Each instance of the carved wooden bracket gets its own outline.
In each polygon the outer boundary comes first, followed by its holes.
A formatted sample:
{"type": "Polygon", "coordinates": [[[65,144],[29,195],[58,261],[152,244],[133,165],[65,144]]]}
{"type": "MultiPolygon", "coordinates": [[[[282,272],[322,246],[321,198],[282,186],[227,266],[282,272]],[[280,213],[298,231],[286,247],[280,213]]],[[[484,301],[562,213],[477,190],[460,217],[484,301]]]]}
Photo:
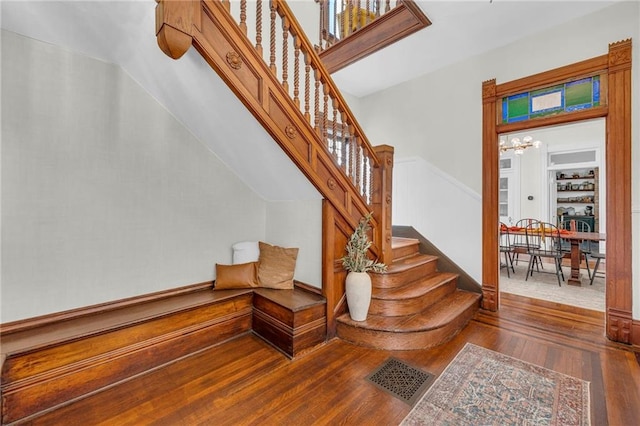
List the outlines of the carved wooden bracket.
{"type": "Polygon", "coordinates": [[[192,43],[192,36],[193,8],[194,6],[192,1],[165,0],[159,0],[156,9],[156,34],[158,46],[168,56],[174,59],[179,59],[190,47],[192,43]]]}

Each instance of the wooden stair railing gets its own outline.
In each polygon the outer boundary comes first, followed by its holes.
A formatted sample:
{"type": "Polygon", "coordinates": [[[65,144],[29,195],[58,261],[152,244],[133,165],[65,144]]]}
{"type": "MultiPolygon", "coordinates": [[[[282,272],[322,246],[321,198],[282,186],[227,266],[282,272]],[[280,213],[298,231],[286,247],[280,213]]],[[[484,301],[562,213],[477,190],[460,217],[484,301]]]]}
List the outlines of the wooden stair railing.
{"type": "MultiPolygon", "coordinates": [[[[393,160],[393,148],[389,146],[372,147],[341,94],[292,12],[283,0],[255,1],[250,9],[246,0],[230,2],[226,0],[157,0],[156,17],[156,31],[158,46],[171,58],[178,59],[193,45],[329,203],[335,222],[331,229],[349,233],[356,227],[361,217],[373,211],[371,255],[384,262],[392,261],[391,236],[391,180],[393,160]]],[[[333,297],[327,297],[328,336],[335,331],[334,317],[344,309],[344,298],[337,269],[333,268],[331,278],[328,271],[323,272],[323,291],[333,297]]],[[[323,231],[323,265],[334,264],[343,254],[344,246],[328,243],[336,240],[325,227],[323,231]]]]}
{"type": "Polygon", "coordinates": [[[333,73],[413,33],[431,25],[431,21],[413,0],[316,0],[319,4],[319,40],[318,44],[319,54],[327,70],[333,73]]]}

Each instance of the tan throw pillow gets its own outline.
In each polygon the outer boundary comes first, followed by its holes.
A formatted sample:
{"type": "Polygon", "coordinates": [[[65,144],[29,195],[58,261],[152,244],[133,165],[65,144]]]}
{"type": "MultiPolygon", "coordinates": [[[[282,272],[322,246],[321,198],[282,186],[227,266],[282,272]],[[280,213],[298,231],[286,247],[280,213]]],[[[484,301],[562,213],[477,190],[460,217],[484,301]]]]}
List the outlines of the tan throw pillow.
{"type": "Polygon", "coordinates": [[[258,262],[252,262],[248,263],[231,265],[226,265],[216,264],[216,277],[213,290],[245,288],[253,288],[258,287],[257,272],[258,262]]]}
{"type": "Polygon", "coordinates": [[[261,287],[280,289],[293,289],[294,285],[293,280],[297,257],[298,252],[298,248],[286,248],[270,245],[263,242],[259,242],[260,253],[258,271],[258,282],[261,287]]]}

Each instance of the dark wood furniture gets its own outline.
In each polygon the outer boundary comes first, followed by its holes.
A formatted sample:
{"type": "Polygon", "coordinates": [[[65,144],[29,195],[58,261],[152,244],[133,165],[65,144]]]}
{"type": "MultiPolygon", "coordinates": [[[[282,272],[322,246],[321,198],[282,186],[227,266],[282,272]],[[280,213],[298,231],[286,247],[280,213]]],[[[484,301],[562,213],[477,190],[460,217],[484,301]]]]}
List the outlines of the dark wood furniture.
{"type": "Polygon", "coordinates": [[[593,241],[597,242],[601,241],[605,241],[606,236],[604,233],[588,232],[579,232],[575,231],[567,234],[563,234],[562,238],[569,241],[571,245],[571,275],[568,280],[568,284],[580,286],[582,283],[580,273],[580,266],[582,254],[581,249],[581,243],[585,241],[593,241]]]}
{"type": "MultiPolygon", "coordinates": [[[[561,240],[562,239],[570,242],[571,246],[570,257],[571,255],[571,275],[568,280],[568,284],[580,286],[581,284],[580,267],[582,255],[580,244],[584,241],[593,241],[597,242],[606,240],[606,234],[602,233],[569,231],[560,233],[561,240]]],[[[513,235],[525,235],[525,231],[512,228],[508,231],[513,235]]]]}
{"type": "Polygon", "coordinates": [[[308,291],[296,290],[298,291],[264,289],[255,289],[253,299],[253,332],[266,340],[292,358],[299,355],[323,342],[326,336],[326,306],[325,299],[319,295],[308,291]]]}
{"type": "Polygon", "coordinates": [[[1,376],[2,424],[16,422],[132,378],[235,337],[252,331],[291,358],[325,341],[324,297],[298,287],[293,290],[233,290],[211,291],[212,283],[204,283],[174,290],[3,325],[0,335],[2,355],[1,376]]]}

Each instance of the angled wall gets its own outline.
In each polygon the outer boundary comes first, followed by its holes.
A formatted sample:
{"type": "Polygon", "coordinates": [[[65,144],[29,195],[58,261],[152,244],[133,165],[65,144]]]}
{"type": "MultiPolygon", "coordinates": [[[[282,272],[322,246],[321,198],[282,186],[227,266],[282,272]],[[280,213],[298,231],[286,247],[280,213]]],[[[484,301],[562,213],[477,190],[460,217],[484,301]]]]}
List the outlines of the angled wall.
{"type": "Polygon", "coordinates": [[[265,238],[267,203],[243,182],[164,108],[119,67],[9,32],[2,31],[2,283],[1,322],[10,321],[214,279],[214,263],[231,263],[231,245],[236,241],[265,238]]]}

